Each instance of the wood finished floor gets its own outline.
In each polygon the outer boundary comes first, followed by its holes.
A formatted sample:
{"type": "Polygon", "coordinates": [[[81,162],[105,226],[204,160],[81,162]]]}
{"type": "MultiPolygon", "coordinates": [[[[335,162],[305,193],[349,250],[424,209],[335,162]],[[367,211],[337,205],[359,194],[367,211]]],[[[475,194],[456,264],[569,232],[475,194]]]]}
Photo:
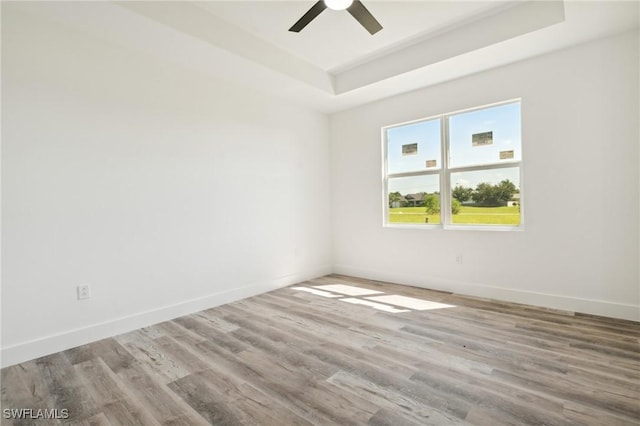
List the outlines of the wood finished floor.
{"type": "MultiPolygon", "coordinates": [[[[63,424],[92,425],[423,425],[473,424],[478,425],[640,425],[640,323],[561,312],[340,276],[327,276],[298,285],[306,287],[343,284],[454,305],[450,308],[392,313],[290,288],[282,289],[27,362],[2,369],[2,408],[68,409],[70,417],[63,424]]],[[[57,422],[8,420],[3,417],[2,424],[53,424],[57,422]]]]}

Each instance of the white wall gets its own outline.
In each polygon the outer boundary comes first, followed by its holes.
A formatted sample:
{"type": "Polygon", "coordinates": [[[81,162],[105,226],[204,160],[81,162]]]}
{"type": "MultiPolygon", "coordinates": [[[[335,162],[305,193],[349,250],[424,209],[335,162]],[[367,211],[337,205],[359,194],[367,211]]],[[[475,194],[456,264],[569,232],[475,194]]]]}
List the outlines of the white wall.
{"type": "Polygon", "coordinates": [[[413,92],[333,115],[331,119],[332,208],[334,272],[569,310],[639,320],[639,312],[638,225],[639,65],[638,33],[634,32],[572,48],[429,88],[413,92]],[[522,98],[525,230],[521,232],[386,229],[382,227],[382,199],[380,127],[387,125],[518,97],[522,98]],[[463,265],[456,265],[456,254],[463,254],[463,265]]]}
{"type": "Polygon", "coordinates": [[[328,117],[266,97],[127,48],[20,11],[27,7],[4,3],[2,13],[2,342],[3,366],[330,272],[330,198],[328,117]],[[93,296],[89,301],[76,301],[76,285],[90,284],[93,296]]]}

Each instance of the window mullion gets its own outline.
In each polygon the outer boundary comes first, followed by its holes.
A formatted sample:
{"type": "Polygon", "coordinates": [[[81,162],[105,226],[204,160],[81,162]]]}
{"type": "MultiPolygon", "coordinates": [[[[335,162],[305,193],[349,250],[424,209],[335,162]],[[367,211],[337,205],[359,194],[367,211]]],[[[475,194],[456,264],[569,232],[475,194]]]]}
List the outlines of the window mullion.
{"type": "Polygon", "coordinates": [[[441,216],[441,224],[445,226],[451,223],[450,193],[451,195],[450,184],[449,159],[449,127],[448,116],[444,115],[441,120],[441,163],[442,165],[440,179],[441,216]]]}
{"type": "Polygon", "coordinates": [[[447,167],[447,171],[448,170],[454,173],[459,172],[479,171],[484,170],[492,170],[506,168],[521,167],[521,161],[513,161],[511,162],[497,163],[493,163],[484,165],[464,166],[460,166],[452,168],[447,167]]]}
{"type": "Polygon", "coordinates": [[[398,173],[386,175],[391,179],[392,178],[409,177],[419,176],[430,175],[436,175],[440,174],[440,170],[437,170],[433,171],[422,171],[414,172],[398,173]]]}

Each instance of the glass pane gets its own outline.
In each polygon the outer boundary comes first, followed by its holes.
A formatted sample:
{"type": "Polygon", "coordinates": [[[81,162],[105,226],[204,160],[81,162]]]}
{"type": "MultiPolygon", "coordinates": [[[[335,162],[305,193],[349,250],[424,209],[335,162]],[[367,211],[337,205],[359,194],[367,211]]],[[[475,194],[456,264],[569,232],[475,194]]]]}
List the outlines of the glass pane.
{"type": "Polygon", "coordinates": [[[449,167],[456,167],[497,163],[505,161],[519,161],[521,157],[520,103],[518,102],[455,115],[449,117],[449,136],[450,140],[449,167]]]}
{"type": "Polygon", "coordinates": [[[388,180],[389,201],[388,210],[389,223],[440,224],[440,202],[439,175],[423,175],[425,176],[394,178],[388,180]]]}
{"type": "Polygon", "coordinates": [[[437,119],[390,128],[386,130],[387,144],[387,173],[390,174],[430,170],[437,170],[441,167],[440,142],[440,120],[437,119]]]}
{"type": "Polygon", "coordinates": [[[520,225],[520,167],[513,167],[478,171],[451,173],[452,193],[452,224],[482,224],[505,225],[520,225]]]}

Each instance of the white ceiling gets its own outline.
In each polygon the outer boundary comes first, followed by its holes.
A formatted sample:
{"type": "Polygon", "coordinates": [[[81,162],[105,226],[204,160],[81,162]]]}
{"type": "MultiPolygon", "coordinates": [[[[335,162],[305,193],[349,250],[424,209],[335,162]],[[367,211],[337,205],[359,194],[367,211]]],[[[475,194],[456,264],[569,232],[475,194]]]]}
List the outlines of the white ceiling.
{"type": "Polygon", "coordinates": [[[386,1],[366,0],[362,2],[385,28],[372,36],[346,11],[326,10],[299,33],[289,33],[289,29],[316,1],[238,1],[196,2],[179,1],[67,2],[38,2],[37,12],[112,40],[217,77],[294,101],[317,110],[330,113],[400,93],[434,84],[639,27],[640,6],[638,1],[455,1],[386,1]]]}
{"type": "Polygon", "coordinates": [[[286,32],[317,0],[269,2],[265,1],[230,1],[198,2],[197,6],[230,23],[251,33],[328,72],[348,68],[351,64],[360,62],[364,59],[390,50],[395,46],[404,44],[490,10],[503,6],[505,2],[487,1],[386,1],[364,0],[364,4],[371,13],[380,20],[384,30],[372,36],[346,11],[335,11],[328,8],[299,33],[286,32]]]}

